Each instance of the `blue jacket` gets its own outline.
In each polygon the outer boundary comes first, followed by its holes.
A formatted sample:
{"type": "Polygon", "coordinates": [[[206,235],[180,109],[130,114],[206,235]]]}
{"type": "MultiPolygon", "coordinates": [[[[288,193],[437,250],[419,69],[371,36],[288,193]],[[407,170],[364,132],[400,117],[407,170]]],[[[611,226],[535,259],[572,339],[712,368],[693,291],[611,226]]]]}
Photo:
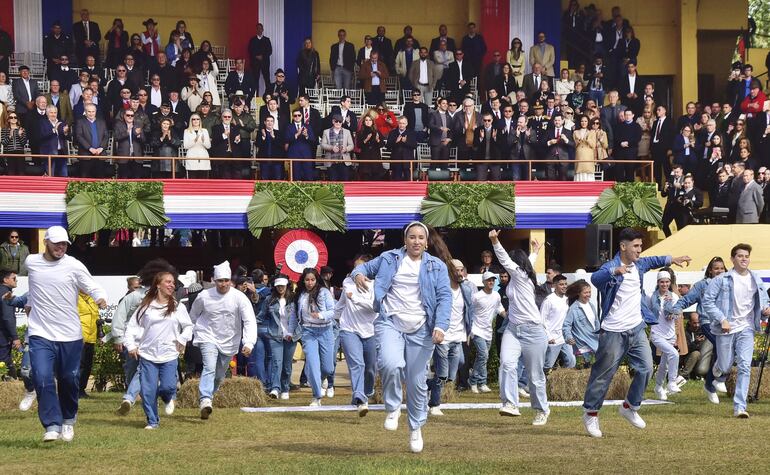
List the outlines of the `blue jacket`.
{"type": "Polygon", "coordinates": [[[286,125],[284,135],[285,141],[288,146],[287,151],[287,158],[313,158],[313,152],[314,148],[317,144],[317,138],[310,126],[306,126],[308,133],[307,139],[302,135],[295,137],[296,131],[296,125],[291,123],[286,125]]]}
{"type": "MultiPolygon", "coordinates": [[[[624,279],[623,275],[614,275],[614,269],[621,265],[620,257],[618,252],[613,259],[603,264],[600,269],[592,274],[591,279],[592,283],[598,290],[601,297],[601,318],[604,318],[611,308],[618,290],[624,279]]],[[[642,316],[645,322],[649,324],[657,324],[657,315],[650,311],[648,304],[648,299],[645,294],[643,286],[643,277],[646,272],[650,270],[666,266],[671,264],[672,260],[671,256],[657,256],[653,257],[642,257],[635,263],[639,273],[640,284],[642,296],[641,301],[641,306],[642,316]]]]}
{"type": "MultiPolygon", "coordinates": [[[[279,299],[268,297],[262,308],[262,312],[258,317],[260,323],[267,331],[272,339],[282,341],[284,337],[280,321],[280,308],[279,299]]],[[[293,341],[298,341],[301,337],[301,333],[302,329],[298,322],[295,302],[288,301],[285,308],[288,318],[288,328],[289,332],[292,336],[293,341]]]]}
{"type": "Polygon", "coordinates": [[[710,278],[705,278],[695,283],[685,295],[680,297],[677,303],[673,307],[673,313],[680,313],[694,304],[697,304],[696,311],[698,313],[701,326],[710,324],[710,319],[704,310],[702,305],[704,293],[712,279],[710,278]]]}
{"type": "Polygon", "coordinates": [[[257,295],[259,296],[259,300],[255,303],[251,302],[256,316],[256,320],[258,325],[262,325],[265,323],[263,319],[265,315],[265,309],[267,302],[271,296],[271,289],[268,287],[261,284],[258,284],[255,288],[257,295]]]}
{"type": "MultiPolygon", "coordinates": [[[[314,325],[326,325],[335,322],[334,315],[335,300],[329,289],[322,287],[319,291],[317,299],[318,308],[317,310],[322,320],[312,319],[314,325]]],[[[308,293],[302,293],[297,300],[296,305],[296,314],[300,325],[307,323],[305,320],[311,320],[310,315],[305,315],[308,297],[308,293]]]]}
{"type": "MultiPolygon", "coordinates": [[[[721,334],[721,322],[725,320],[733,324],[733,280],[735,271],[731,270],[712,279],[705,292],[702,301],[703,308],[711,322],[712,332],[716,335],[721,334]]],[[[752,277],[755,282],[757,290],[753,298],[754,304],[753,327],[755,331],[761,331],[760,323],[762,318],[761,313],[764,308],[768,307],[768,298],[765,286],[760,277],[755,272],[750,271],[752,277]]]]}
{"type": "Polygon", "coordinates": [[[600,323],[596,309],[593,303],[588,302],[597,317],[593,326],[577,300],[569,308],[563,324],[563,336],[565,340],[574,339],[577,344],[573,345],[577,348],[589,347],[595,353],[598,348],[598,333],[600,329],[600,323]]]}
{"type": "MultiPolygon", "coordinates": [[[[650,311],[657,316],[661,315],[660,314],[660,301],[659,292],[656,290],[649,298],[650,307],[650,311]]],[[[667,295],[672,297],[672,300],[667,301],[664,307],[664,312],[668,315],[677,314],[681,314],[681,310],[677,311],[674,308],[673,299],[677,299],[678,304],[678,296],[674,296],[671,291],[667,291],[667,295]]]]}
{"type": "MultiPolygon", "coordinates": [[[[446,332],[449,327],[452,297],[447,268],[443,261],[425,252],[422,257],[422,261],[420,269],[419,282],[423,307],[427,316],[426,323],[431,330],[438,328],[446,332]]],[[[382,301],[389,291],[400,264],[406,256],[406,248],[401,248],[384,252],[378,257],[355,268],[351,274],[354,279],[357,275],[362,274],[370,279],[375,279],[374,290],[374,311],[379,312],[382,301]]]]}
{"type": "Polygon", "coordinates": [[[470,282],[466,280],[460,283],[460,288],[464,302],[464,325],[466,334],[470,335],[473,321],[472,302],[473,295],[476,290],[475,286],[470,282]]]}

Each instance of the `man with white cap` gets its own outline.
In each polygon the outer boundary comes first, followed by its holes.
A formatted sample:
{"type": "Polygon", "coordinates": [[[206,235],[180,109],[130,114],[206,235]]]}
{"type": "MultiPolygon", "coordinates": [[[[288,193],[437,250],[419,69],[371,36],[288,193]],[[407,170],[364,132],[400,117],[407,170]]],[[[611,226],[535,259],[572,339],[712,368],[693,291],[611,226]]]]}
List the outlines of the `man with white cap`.
{"type": "Polygon", "coordinates": [[[552,286],[553,292],[545,298],[541,306],[541,315],[546,328],[548,339],[548,346],[545,357],[544,370],[547,374],[553,368],[559,356],[562,355],[563,366],[567,368],[574,368],[576,361],[571,345],[566,344],[563,334],[563,324],[569,309],[569,303],[566,295],[567,283],[567,277],[561,274],[557,274],[552,279],[552,286]]]}
{"type": "Polygon", "coordinates": [[[74,439],[74,425],[77,417],[79,386],[79,371],[83,342],[82,328],[78,311],[78,294],[80,290],[92,297],[100,308],[106,308],[106,293],[80,261],[66,254],[70,242],[67,231],[62,226],[54,226],[47,229],[44,239],[45,252],[28,256],[25,263],[29,273],[28,305],[32,308],[29,315],[28,338],[33,382],[37,393],[39,418],[45,429],[43,441],[48,442],[60,439],[68,442],[74,439]]]}
{"type": "Polygon", "coordinates": [[[257,342],[257,324],[253,308],[247,296],[243,293],[233,289],[231,285],[231,270],[229,262],[226,261],[214,267],[214,275],[215,287],[202,291],[193,303],[190,316],[193,323],[194,345],[200,348],[203,361],[203,367],[199,386],[201,419],[208,419],[212,411],[212,398],[225,376],[229,363],[237,352],[243,338],[242,354],[248,357],[257,342]]]}
{"type": "Polygon", "coordinates": [[[476,393],[487,393],[492,391],[487,385],[487,361],[493,335],[493,323],[496,315],[505,316],[505,310],[502,304],[500,294],[494,290],[497,274],[486,270],[482,275],[483,288],[473,294],[471,309],[472,320],[471,333],[472,342],[476,350],[476,357],[473,368],[473,372],[469,380],[471,392],[476,393]]]}

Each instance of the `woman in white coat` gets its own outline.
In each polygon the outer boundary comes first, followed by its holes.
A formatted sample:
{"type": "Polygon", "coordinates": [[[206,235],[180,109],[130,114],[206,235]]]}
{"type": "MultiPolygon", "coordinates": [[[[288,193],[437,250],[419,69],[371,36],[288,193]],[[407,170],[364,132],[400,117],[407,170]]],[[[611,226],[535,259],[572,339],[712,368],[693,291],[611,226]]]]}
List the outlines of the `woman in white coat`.
{"type": "Polygon", "coordinates": [[[208,178],[209,172],[211,168],[208,151],[211,146],[211,141],[207,130],[202,125],[201,116],[196,113],[191,115],[189,126],[184,132],[183,145],[186,151],[186,159],[184,163],[188,178],[208,178]]]}
{"type": "Polygon", "coordinates": [[[199,90],[201,94],[207,91],[211,92],[213,99],[213,105],[220,106],[221,102],[220,95],[218,89],[217,77],[219,73],[219,70],[216,61],[212,61],[208,59],[203,59],[201,65],[201,71],[196,75],[199,79],[199,90]]]}

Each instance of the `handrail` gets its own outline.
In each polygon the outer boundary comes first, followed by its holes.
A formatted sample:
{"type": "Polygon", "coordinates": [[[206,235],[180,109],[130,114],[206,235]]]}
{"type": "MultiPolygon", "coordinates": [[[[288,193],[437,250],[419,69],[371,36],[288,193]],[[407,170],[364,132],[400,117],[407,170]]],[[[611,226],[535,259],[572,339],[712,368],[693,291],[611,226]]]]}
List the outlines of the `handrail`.
{"type": "MultiPolygon", "coordinates": [[[[410,181],[414,181],[414,170],[416,165],[420,170],[435,165],[450,168],[459,168],[481,164],[496,164],[501,165],[524,164],[528,165],[528,180],[532,182],[532,174],[533,166],[551,164],[567,165],[587,162],[607,164],[637,164],[648,171],[650,179],[653,175],[653,160],[619,160],[613,159],[591,160],[555,160],[549,159],[537,160],[463,160],[459,159],[441,160],[426,159],[400,160],[385,158],[378,160],[343,159],[319,158],[299,158],[225,157],[191,158],[175,156],[170,157],[148,156],[115,156],[65,155],[35,154],[0,154],[0,158],[22,160],[29,158],[47,160],[48,170],[52,170],[53,159],[85,159],[105,161],[114,160],[152,161],[161,160],[170,160],[172,164],[171,171],[171,179],[176,179],[176,168],[179,161],[194,160],[253,162],[260,163],[289,162],[290,165],[294,163],[361,163],[365,164],[388,163],[404,163],[410,166],[410,181]]],[[[293,167],[288,166],[288,181],[293,181],[293,167]]],[[[458,176],[455,181],[460,181],[458,176]]]]}

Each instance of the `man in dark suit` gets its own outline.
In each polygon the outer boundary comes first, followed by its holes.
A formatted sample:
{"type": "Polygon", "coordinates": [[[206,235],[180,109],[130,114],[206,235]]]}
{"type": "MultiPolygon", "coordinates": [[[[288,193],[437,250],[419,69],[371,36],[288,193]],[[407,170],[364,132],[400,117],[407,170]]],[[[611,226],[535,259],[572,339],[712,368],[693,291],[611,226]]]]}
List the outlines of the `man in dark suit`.
{"type": "Polygon", "coordinates": [[[550,83],[550,77],[543,74],[541,63],[535,63],[532,68],[532,73],[524,75],[522,85],[526,97],[529,98],[533,96],[540,88],[540,84],[543,80],[550,83]]]}
{"type": "MultiPolygon", "coordinates": [[[[273,116],[274,120],[271,128],[277,130],[282,133],[290,121],[289,112],[279,107],[276,99],[271,97],[267,102],[267,104],[260,107],[259,114],[259,122],[263,124],[265,123],[265,118],[269,116],[273,116]]],[[[283,139],[281,136],[281,142],[283,139]]]]}
{"type": "Polygon", "coordinates": [[[494,120],[491,114],[486,113],[482,115],[482,124],[474,130],[474,159],[479,161],[476,166],[477,178],[478,181],[487,181],[488,173],[491,174],[491,181],[499,181],[501,177],[501,163],[484,163],[488,161],[500,159],[499,149],[497,142],[497,131],[494,127],[494,120]]]}
{"type": "Polygon", "coordinates": [[[16,102],[16,113],[23,117],[28,111],[34,109],[34,101],[40,93],[38,86],[37,80],[30,78],[30,69],[25,64],[19,67],[20,78],[13,80],[12,87],[13,96],[16,102]]]}
{"type": "Polygon", "coordinates": [[[431,40],[429,51],[429,55],[431,58],[434,56],[434,52],[439,49],[439,46],[442,40],[446,41],[447,50],[453,52],[457,49],[456,48],[455,40],[447,35],[447,26],[443,24],[439,26],[439,36],[431,40]]]}
{"type": "Polygon", "coordinates": [[[100,62],[100,53],[99,42],[101,38],[101,32],[98,24],[90,20],[90,15],[88,9],[84,9],[80,11],[81,21],[74,23],[72,28],[75,45],[75,50],[79,64],[84,66],[87,55],[93,55],[98,65],[100,62]]]}
{"type": "Polygon", "coordinates": [[[98,159],[93,159],[90,157],[98,157],[104,155],[108,144],[108,133],[106,125],[103,119],[97,116],[96,106],[92,104],[85,105],[85,120],[79,120],[75,122],[74,139],[79,155],[85,156],[78,159],[78,163],[80,170],[80,176],[84,178],[94,178],[100,174],[97,169],[93,169],[101,165],[98,159]]]}
{"type": "Polygon", "coordinates": [[[770,111],[765,111],[755,115],[749,122],[749,132],[752,138],[751,143],[754,149],[755,159],[764,166],[770,166],[770,111]]]}
{"type": "Polygon", "coordinates": [[[59,59],[59,65],[49,71],[49,80],[58,80],[62,91],[69,92],[69,91],[74,83],[78,82],[76,71],[69,66],[69,57],[66,55],[61,55],[59,59]]]}
{"type": "Polygon", "coordinates": [[[468,93],[470,89],[470,81],[476,76],[476,72],[470,61],[465,60],[463,51],[459,48],[455,53],[455,61],[450,63],[445,75],[445,83],[451,92],[452,98],[459,102],[463,100],[464,95],[468,93]]]}
{"type": "MultiPolygon", "coordinates": [[[[613,158],[617,160],[638,160],[638,147],[642,134],[641,126],[634,121],[634,115],[632,110],[626,110],[624,113],[624,121],[616,126],[614,137],[614,153],[613,158]]],[[[615,171],[615,180],[621,182],[626,181],[630,182],[634,181],[637,164],[626,164],[618,163],[614,165],[615,171]]]]}
{"type": "Polygon", "coordinates": [[[636,116],[641,115],[644,104],[642,100],[644,85],[637,73],[636,63],[629,62],[627,66],[627,74],[622,77],[619,82],[620,86],[620,91],[621,103],[634,112],[636,116]]]}
{"type": "MultiPolygon", "coordinates": [[[[286,154],[287,158],[295,158],[312,159],[315,155],[315,149],[318,143],[318,139],[312,129],[303,122],[303,113],[299,110],[292,112],[292,121],[286,128],[284,132],[286,154]]],[[[293,179],[299,181],[311,181],[315,179],[315,172],[312,162],[297,162],[292,164],[293,179]]]]}
{"type": "MultiPolygon", "coordinates": [[[[69,126],[65,123],[58,120],[57,115],[57,110],[55,106],[47,106],[45,118],[38,121],[40,145],[39,153],[49,155],[67,155],[66,135],[69,133],[69,126]]],[[[66,158],[52,158],[52,164],[53,170],[47,170],[47,174],[51,176],[61,176],[66,177],[68,174],[66,158]]],[[[44,169],[48,167],[46,162],[44,169]]]]}
{"type": "MultiPolygon", "coordinates": [[[[398,121],[398,127],[392,130],[387,137],[387,148],[391,153],[391,159],[396,160],[414,160],[414,153],[417,146],[417,142],[414,131],[409,129],[408,119],[402,116],[398,121]]],[[[395,181],[402,180],[410,180],[410,167],[408,163],[392,163],[391,168],[392,172],[391,179],[395,181]]]]}
{"type": "Polygon", "coordinates": [[[57,70],[60,63],[60,57],[63,55],[69,58],[73,51],[73,44],[71,38],[63,32],[60,24],[57,20],[52,26],[49,34],[44,37],[43,42],[43,54],[47,61],[47,76],[50,78],[56,69],[57,70]]]}
{"type": "Polygon", "coordinates": [[[684,193],[684,178],[683,167],[679,164],[675,164],[672,168],[671,175],[666,178],[665,184],[661,192],[661,196],[666,197],[666,203],[664,209],[662,221],[662,229],[667,237],[672,234],[669,225],[675,220],[679,229],[681,225],[680,199],[684,193]]]}
{"type": "MultiPolygon", "coordinates": [[[[45,96],[40,95],[35,100],[33,108],[25,115],[23,117],[23,126],[26,131],[30,147],[32,154],[40,154],[40,130],[39,122],[47,120],[46,112],[46,108],[48,104],[45,96]]],[[[17,107],[17,116],[18,114],[18,105],[17,107]]]]}
{"type": "MultiPolygon", "coordinates": [[[[117,119],[114,126],[115,156],[126,157],[142,157],[144,154],[143,147],[146,140],[145,136],[145,132],[140,124],[135,123],[135,115],[137,112],[133,110],[128,110],[123,113],[121,118],[117,119]]],[[[117,178],[142,178],[142,165],[141,160],[117,159],[118,167],[117,178]]]]}
{"type": "Polygon", "coordinates": [[[446,98],[438,98],[436,105],[437,109],[430,114],[429,122],[429,128],[430,132],[429,143],[431,151],[431,160],[438,161],[448,162],[449,158],[449,149],[452,143],[453,132],[455,129],[454,119],[448,114],[448,102],[446,98]]]}
{"type": "Polygon", "coordinates": [[[389,71],[395,71],[394,62],[395,58],[392,41],[385,36],[386,31],[384,26],[378,26],[376,36],[372,38],[373,46],[374,50],[379,52],[380,60],[388,67],[389,71]]]}
{"type": "Polygon", "coordinates": [[[428,105],[423,102],[419,88],[412,91],[412,101],[405,104],[403,110],[403,115],[407,118],[409,130],[414,131],[417,142],[424,143],[428,137],[428,123],[430,112],[428,105]]]}
{"type": "MultiPolygon", "coordinates": [[[[538,144],[538,136],[537,132],[528,126],[528,122],[525,116],[521,115],[516,118],[516,128],[512,135],[512,144],[510,148],[510,153],[508,158],[521,161],[526,160],[530,161],[537,159],[536,148],[538,144]]],[[[531,162],[525,163],[512,164],[512,180],[529,180],[529,170],[531,170],[531,162]]]]}
{"type": "Polygon", "coordinates": [[[560,163],[547,163],[546,168],[546,178],[549,180],[557,180],[566,181],[569,164],[570,150],[575,147],[571,131],[563,127],[563,117],[557,114],[552,120],[552,126],[547,129],[542,139],[543,143],[546,148],[546,160],[558,160],[560,163]]]}
{"type": "Polygon", "coordinates": [[[346,32],[343,28],[338,31],[338,42],[331,45],[329,63],[336,89],[353,89],[353,73],[356,57],[356,53],[354,45],[346,40],[346,32]]]}
{"type": "Polygon", "coordinates": [[[358,119],[355,113],[350,109],[351,105],[351,97],[345,95],[340,98],[339,105],[333,106],[330,113],[326,118],[327,126],[324,128],[330,128],[333,126],[332,122],[332,118],[336,116],[340,116],[342,120],[342,128],[349,130],[354,138],[355,134],[358,129],[358,119]]]}
{"type": "MultiPolygon", "coordinates": [[[[174,121],[174,127],[179,126],[182,130],[187,127],[187,125],[191,112],[186,102],[181,100],[179,92],[177,89],[170,89],[168,101],[170,108],[170,113],[177,115],[182,124],[177,124],[177,120],[174,121]]],[[[161,114],[163,109],[161,105],[161,114]]]]}
{"type": "Polygon", "coordinates": [[[738,202],[744,189],[746,184],[742,178],[743,173],[746,168],[745,162],[741,161],[733,162],[732,169],[734,178],[730,181],[730,187],[728,197],[728,209],[729,207],[728,219],[729,223],[735,223],[737,211],[738,202]]]}
{"type": "Polygon", "coordinates": [[[461,39],[461,46],[466,56],[467,61],[469,61],[476,72],[480,74],[483,59],[487,51],[487,45],[482,35],[477,32],[477,25],[473,22],[469,22],[467,25],[467,34],[461,39]]]}
{"type": "Polygon", "coordinates": [[[676,134],[675,126],[672,119],[667,117],[667,108],[663,105],[659,105],[656,109],[657,118],[652,125],[650,148],[654,164],[653,176],[661,191],[667,179],[671,172],[671,158],[673,154],[672,150],[674,138],[676,134]]]}
{"type": "Polygon", "coordinates": [[[10,56],[14,50],[14,44],[13,40],[7,31],[1,28],[0,29],[0,71],[6,72],[6,76],[9,72],[10,60],[10,56]]]}
{"type": "MultiPolygon", "coordinates": [[[[211,156],[216,157],[239,157],[237,152],[241,141],[240,130],[238,126],[232,122],[232,111],[229,109],[224,109],[221,115],[221,123],[214,125],[212,129],[211,146],[211,156]]],[[[242,178],[242,173],[247,166],[247,162],[231,161],[215,161],[214,166],[215,176],[224,179],[238,179],[242,178]]]]}
{"type": "Polygon", "coordinates": [[[500,51],[495,50],[493,53],[493,61],[485,66],[481,79],[482,83],[480,89],[488,90],[494,87],[498,83],[498,79],[502,73],[503,60],[500,51]]]}
{"type": "Polygon", "coordinates": [[[609,154],[613,156],[614,139],[614,135],[619,123],[621,122],[621,114],[626,110],[626,106],[619,103],[619,94],[617,90],[611,90],[607,95],[609,102],[609,104],[601,108],[600,113],[602,128],[607,133],[609,145],[609,154]]]}
{"type": "Polygon", "coordinates": [[[272,54],[272,44],[270,38],[263,35],[264,29],[263,24],[259,23],[256,26],[256,35],[250,39],[248,47],[250,62],[250,66],[254,81],[254,87],[257,94],[259,90],[259,83],[260,75],[262,76],[266,87],[270,84],[270,58],[272,54]]]}
{"type": "Polygon", "coordinates": [[[413,29],[411,25],[406,25],[403,29],[404,35],[395,42],[394,48],[394,52],[397,53],[404,50],[406,46],[406,42],[408,38],[412,38],[413,42],[412,47],[416,50],[420,50],[420,44],[418,40],[413,37],[413,29]]]}
{"type": "Polygon", "coordinates": [[[257,87],[254,82],[253,77],[245,73],[245,62],[241,57],[235,60],[235,70],[229,72],[225,81],[224,88],[230,104],[231,106],[234,99],[234,96],[237,91],[242,91],[244,95],[245,104],[250,104],[252,99],[256,93],[257,87]]]}

